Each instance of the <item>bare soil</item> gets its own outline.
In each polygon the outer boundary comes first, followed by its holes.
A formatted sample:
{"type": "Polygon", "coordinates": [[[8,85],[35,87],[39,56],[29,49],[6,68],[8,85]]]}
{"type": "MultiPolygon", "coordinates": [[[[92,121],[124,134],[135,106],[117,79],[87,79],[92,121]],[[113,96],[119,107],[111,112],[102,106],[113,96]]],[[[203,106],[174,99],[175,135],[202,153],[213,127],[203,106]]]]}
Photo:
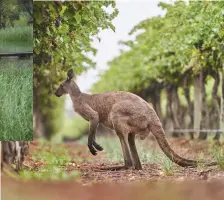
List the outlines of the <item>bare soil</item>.
{"type": "MultiPolygon", "coordinates": [[[[168,175],[163,172],[161,164],[143,164],[143,170],[139,171],[133,170],[121,170],[117,171],[105,170],[101,168],[108,168],[112,166],[119,166],[123,163],[112,163],[105,159],[105,153],[101,152],[96,156],[92,156],[89,152],[86,146],[74,143],[56,145],[60,148],[66,148],[71,156],[73,161],[62,167],[69,172],[76,170],[81,172],[80,178],[70,181],[50,181],[46,182],[40,181],[29,181],[15,180],[6,176],[2,175],[2,199],[17,199],[15,200],[26,199],[76,199],[80,200],[111,199],[115,200],[120,199],[124,200],[145,199],[196,199],[200,198],[205,199],[223,199],[224,193],[224,172],[217,167],[212,167],[200,169],[184,168],[177,166],[172,174],[168,175]],[[81,158],[81,161],[75,162],[76,158],[81,158]]],[[[182,151],[185,147],[191,150],[183,152],[189,156],[187,157],[194,158],[201,150],[206,154],[209,145],[205,142],[196,142],[191,144],[186,140],[173,140],[171,143],[172,146],[179,154],[184,156],[182,151]]],[[[26,157],[25,164],[26,168],[30,170],[37,170],[46,165],[46,163],[35,161],[31,158],[32,153],[40,150],[39,145],[34,141],[30,146],[30,155],[26,157]]],[[[46,150],[50,150],[52,146],[45,146],[46,150]]],[[[208,160],[210,159],[208,154],[208,160]]]]}

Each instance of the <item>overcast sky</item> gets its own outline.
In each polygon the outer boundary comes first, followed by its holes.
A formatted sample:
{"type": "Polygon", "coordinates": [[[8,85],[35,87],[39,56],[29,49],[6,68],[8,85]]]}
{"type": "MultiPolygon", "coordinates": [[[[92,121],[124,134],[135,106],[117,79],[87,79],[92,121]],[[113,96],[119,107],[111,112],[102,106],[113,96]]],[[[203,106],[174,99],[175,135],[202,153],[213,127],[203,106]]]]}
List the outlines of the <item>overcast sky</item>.
{"type": "MultiPolygon", "coordinates": [[[[115,57],[119,55],[119,51],[122,47],[117,43],[121,40],[126,41],[131,37],[128,34],[133,27],[143,20],[155,16],[162,15],[165,13],[158,6],[159,0],[117,0],[116,3],[116,7],[118,8],[119,12],[118,16],[113,20],[113,24],[117,30],[114,32],[111,30],[104,30],[98,35],[101,39],[100,43],[98,40],[93,42],[93,46],[97,48],[97,54],[94,60],[96,63],[96,69],[92,71],[92,69],[78,77],[77,78],[77,83],[83,92],[87,92],[92,87],[93,83],[97,81],[97,75],[103,71],[108,68],[107,62],[111,60],[115,57]]],[[[69,100],[66,107],[71,107],[69,100]]]]}

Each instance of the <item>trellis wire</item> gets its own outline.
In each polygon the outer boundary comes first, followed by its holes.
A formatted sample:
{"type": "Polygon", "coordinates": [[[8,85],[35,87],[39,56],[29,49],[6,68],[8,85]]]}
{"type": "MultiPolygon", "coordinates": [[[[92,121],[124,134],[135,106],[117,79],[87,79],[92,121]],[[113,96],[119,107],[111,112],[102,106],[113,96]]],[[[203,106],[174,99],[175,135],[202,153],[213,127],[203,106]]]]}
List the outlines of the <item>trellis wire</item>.
{"type": "Polygon", "coordinates": [[[219,132],[222,133],[223,132],[224,134],[224,129],[175,129],[173,130],[168,130],[171,132],[188,132],[186,133],[191,132],[206,132],[215,133],[219,132]]]}

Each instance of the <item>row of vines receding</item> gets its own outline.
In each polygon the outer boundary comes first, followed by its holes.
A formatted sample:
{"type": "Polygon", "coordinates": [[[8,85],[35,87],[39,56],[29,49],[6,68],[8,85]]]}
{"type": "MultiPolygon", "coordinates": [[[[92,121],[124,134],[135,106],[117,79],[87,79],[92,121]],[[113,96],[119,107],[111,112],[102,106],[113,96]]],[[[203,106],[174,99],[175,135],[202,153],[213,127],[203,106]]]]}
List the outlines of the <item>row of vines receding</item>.
{"type": "MultiPolygon", "coordinates": [[[[109,62],[109,69],[102,74],[100,80],[93,86],[93,92],[102,92],[112,90],[121,90],[134,92],[146,100],[152,103],[166,130],[170,130],[174,136],[179,136],[183,133],[176,133],[172,132],[173,129],[224,129],[224,105],[223,107],[224,96],[224,1],[191,1],[189,2],[177,1],[172,4],[160,3],[160,6],[167,11],[165,16],[154,17],[143,21],[133,28],[129,33],[137,35],[134,41],[122,41],[121,44],[129,47],[129,51],[122,51],[120,55],[109,62]]],[[[207,139],[207,132],[200,132],[199,139],[207,139]]],[[[219,140],[220,132],[217,132],[214,138],[219,140]]],[[[194,132],[189,132],[191,138],[195,137],[194,132]]]]}

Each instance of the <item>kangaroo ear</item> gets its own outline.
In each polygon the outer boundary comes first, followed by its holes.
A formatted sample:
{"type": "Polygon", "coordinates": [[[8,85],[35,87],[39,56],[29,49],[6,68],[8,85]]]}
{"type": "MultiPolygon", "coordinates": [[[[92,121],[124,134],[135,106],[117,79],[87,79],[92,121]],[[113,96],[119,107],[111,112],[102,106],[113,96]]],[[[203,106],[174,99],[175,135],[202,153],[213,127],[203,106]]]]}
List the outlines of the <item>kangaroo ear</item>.
{"type": "Polygon", "coordinates": [[[74,78],[75,76],[73,69],[70,69],[67,73],[67,80],[70,80],[74,78]]]}

